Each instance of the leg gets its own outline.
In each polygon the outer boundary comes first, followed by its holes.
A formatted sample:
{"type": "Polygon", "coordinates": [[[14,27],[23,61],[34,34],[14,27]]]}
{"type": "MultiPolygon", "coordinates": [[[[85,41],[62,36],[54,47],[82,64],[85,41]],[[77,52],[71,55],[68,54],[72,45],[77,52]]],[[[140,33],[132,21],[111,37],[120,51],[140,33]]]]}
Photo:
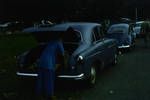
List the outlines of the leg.
{"type": "Polygon", "coordinates": [[[44,76],[45,74],[44,79],[44,91],[47,98],[52,97],[54,94],[54,87],[55,75],[54,70],[52,70],[46,69],[45,73],[44,76]]]}

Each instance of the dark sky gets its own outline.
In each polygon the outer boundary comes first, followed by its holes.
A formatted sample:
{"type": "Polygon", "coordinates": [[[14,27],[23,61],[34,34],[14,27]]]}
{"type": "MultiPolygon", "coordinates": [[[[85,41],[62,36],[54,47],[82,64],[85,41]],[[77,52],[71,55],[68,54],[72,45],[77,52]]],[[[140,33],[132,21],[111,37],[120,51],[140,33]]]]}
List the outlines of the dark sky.
{"type": "Polygon", "coordinates": [[[63,11],[64,10],[62,5],[64,5],[63,2],[56,2],[49,0],[10,0],[6,0],[5,2],[4,0],[3,11],[3,17],[5,18],[9,18],[16,19],[14,18],[25,19],[37,19],[41,18],[41,19],[45,17],[52,16],[54,15],[57,16],[61,15],[63,11]]]}
{"type": "Polygon", "coordinates": [[[35,20],[42,19],[47,17],[58,18],[63,18],[66,16],[76,16],[81,17],[79,16],[100,17],[113,17],[117,16],[132,17],[132,19],[135,15],[135,10],[136,6],[138,9],[138,13],[139,17],[145,17],[149,16],[149,14],[150,8],[149,10],[150,1],[148,0],[2,0],[0,2],[0,6],[1,16],[0,14],[1,19],[16,19],[35,20]]]}

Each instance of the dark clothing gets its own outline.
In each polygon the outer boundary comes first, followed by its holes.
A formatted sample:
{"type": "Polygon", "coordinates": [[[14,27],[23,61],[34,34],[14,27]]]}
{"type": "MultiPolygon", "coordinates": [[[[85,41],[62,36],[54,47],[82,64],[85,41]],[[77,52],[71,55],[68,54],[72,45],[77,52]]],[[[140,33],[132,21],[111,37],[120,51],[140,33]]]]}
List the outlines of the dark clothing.
{"type": "Polygon", "coordinates": [[[40,68],[38,70],[37,87],[36,89],[37,95],[45,94],[46,98],[47,97],[54,95],[54,85],[55,75],[55,71],[50,69],[40,68]]]}
{"type": "Polygon", "coordinates": [[[145,47],[148,47],[148,39],[150,32],[150,25],[149,21],[146,21],[142,23],[141,27],[141,31],[143,39],[144,39],[145,47]]]}
{"type": "Polygon", "coordinates": [[[53,96],[54,94],[54,87],[55,73],[56,61],[57,63],[56,59],[58,54],[62,56],[64,55],[64,50],[63,45],[61,41],[52,41],[48,43],[46,48],[45,48],[41,54],[41,55],[38,62],[38,70],[37,85],[36,89],[37,95],[42,95],[44,94],[47,98],[53,96]]]}
{"type": "Polygon", "coordinates": [[[57,54],[59,54],[63,55],[64,54],[64,50],[62,42],[58,41],[52,41],[50,42],[49,42],[47,46],[42,53],[38,62],[38,67],[43,67],[47,69],[50,69],[55,70],[56,62],[56,58],[57,54]]]}

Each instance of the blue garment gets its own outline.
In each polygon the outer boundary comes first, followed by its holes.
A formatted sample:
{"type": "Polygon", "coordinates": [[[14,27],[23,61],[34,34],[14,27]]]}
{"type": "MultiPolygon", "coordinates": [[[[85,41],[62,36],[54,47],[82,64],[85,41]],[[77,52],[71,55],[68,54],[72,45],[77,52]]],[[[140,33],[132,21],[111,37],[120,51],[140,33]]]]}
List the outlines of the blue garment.
{"type": "Polygon", "coordinates": [[[42,95],[43,94],[47,97],[53,96],[54,94],[54,85],[55,75],[55,71],[53,70],[43,68],[39,68],[37,72],[38,74],[37,82],[36,91],[37,96],[38,95],[42,95]]]}
{"type": "Polygon", "coordinates": [[[61,41],[53,41],[49,42],[47,46],[43,51],[38,62],[38,69],[37,73],[38,73],[37,81],[37,85],[36,90],[37,95],[40,95],[45,94],[46,97],[50,97],[50,96],[54,95],[54,86],[55,74],[56,58],[57,54],[59,53],[63,55],[64,54],[64,50],[63,45],[61,41]]]}
{"type": "Polygon", "coordinates": [[[38,62],[38,67],[42,67],[47,69],[51,69],[54,70],[56,65],[56,54],[60,53],[61,54],[63,55],[64,54],[64,50],[62,42],[58,41],[52,41],[50,42],[49,42],[47,46],[42,53],[38,62]]]}

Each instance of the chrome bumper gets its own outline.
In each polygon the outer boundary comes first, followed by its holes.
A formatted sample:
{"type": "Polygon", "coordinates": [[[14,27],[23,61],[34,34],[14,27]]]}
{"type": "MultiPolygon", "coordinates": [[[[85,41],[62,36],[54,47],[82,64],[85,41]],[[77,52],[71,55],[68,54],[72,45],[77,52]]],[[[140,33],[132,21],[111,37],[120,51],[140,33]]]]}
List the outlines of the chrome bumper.
{"type": "Polygon", "coordinates": [[[71,79],[77,80],[80,80],[84,78],[84,73],[80,73],[82,74],[74,75],[59,75],[56,77],[60,78],[71,79]]]}
{"type": "Polygon", "coordinates": [[[18,72],[16,73],[18,76],[22,76],[33,77],[37,77],[39,75],[37,74],[26,73],[22,73],[18,72]]]}
{"type": "Polygon", "coordinates": [[[131,46],[129,45],[121,45],[123,46],[118,46],[119,49],[128,48],[131,46]]]}
{"type": "MultiPolygon", "coordinates": [[[[82,80],[84,77],[84,73],[80,73],[82,74],[74,75],[59,75],[56,77],[66,79],[78,80],[82,80]]],[[[17,72],[16,74],[19,76],[33,77],[37,77],[38,75],[38,74],[24,73],[17,72]]]]}

